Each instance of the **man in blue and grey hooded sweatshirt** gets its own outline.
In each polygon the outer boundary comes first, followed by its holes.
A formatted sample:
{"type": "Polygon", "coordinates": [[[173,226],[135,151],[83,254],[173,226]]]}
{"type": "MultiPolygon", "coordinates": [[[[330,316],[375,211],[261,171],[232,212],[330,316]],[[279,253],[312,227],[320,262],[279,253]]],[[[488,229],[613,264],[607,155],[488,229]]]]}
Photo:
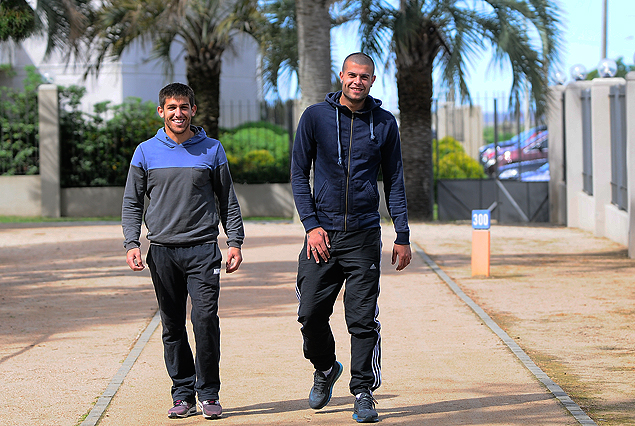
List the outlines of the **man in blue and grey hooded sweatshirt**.
{"type": "Polygon", "coordinates": [[[387,204],[396,233],[392,254],[392,264],[397,264],[396,270],[402,270],[410,263],[411,255],[399,131],[394,115],[381,108],[381,102],[368,95],[375,78],[373,60],[363,53],[353,53],[346,58],[340,75],[343,90],[328,94],[324,102],[307,107],[300,120],[293,149],[292,184],[296,207],[306,232],[305,242],[299,258],[296,292],[299,300],[298,319],[302,326],[304,356],[315,366],[314,383],[309,395],[310,408],[321,409],[329,402],[334,384],[344,368],[336,359],[334,338],[329,323],[335,301],[345,281],[344,305],[346,321],[351,338],[351,379],[348,387],[355,397],[353,417],[357,422],[376,422],[378,418],[372,393],[381,383],[380,356],[380,324],[377,320],[381,253],[381,235],[377,178],[381,167],[387,204]],[[310,184],[310,172],[313,165],[314,169],[313,191],[310,184]]]}
{"type": "Polygon", "coordinates": [[[127,263],[132,270],[139,271],[145,269],[140,250],[140,232],[143,218],[147,227],[150,244],[146,258],[157,298],[163,326],[164,359],[172,382],[173,407],[167,411],[170,418],[188,417],[197,413],[196,396],[204,418],[219,418],[223,412],[219,401],[220,379],[219,371],[220,341],[218,306],[222,257],[218,246],[219,222],[223,225],[227,238],[228,251],[225,266],[226,272],[231,273],[238,269],[242,261],[241,247],[244,239],[243,223],[225,152],[219,141],[208,137],[202,128],[192,125],[191,121],[197,111],[194,93],[188,85],[173,82],[160,90],[158,112],[165,124],[154,137],[138,145],[132,157],[123,199],[122,220],[127,263]],[[186,330],[186,302],[189,294],[192,305],[191,317],[196,343],[196,357],[193,357],[186,330]],[[149,202],[144,213],[144,200],[147,196],[149,202]]]}

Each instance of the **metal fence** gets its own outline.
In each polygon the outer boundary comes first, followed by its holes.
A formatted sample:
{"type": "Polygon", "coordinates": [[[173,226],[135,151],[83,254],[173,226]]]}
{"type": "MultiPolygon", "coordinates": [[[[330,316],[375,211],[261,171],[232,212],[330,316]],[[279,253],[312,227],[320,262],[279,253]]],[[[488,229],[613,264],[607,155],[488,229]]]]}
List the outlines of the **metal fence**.
{"type": "Polygon", "coordinates": [[[589,195],[593,195],[593,160],[592,137],[592,120],[591,97],[591,89],[586,89],[581,91],[582,127],[583,153],[583,191],[589,195]]]}
{"type": "Polygon", "coordinates": [[[628,199],[627,186],[627,151],[625,89],[624,85],[610,87],[611,145],[611,185],[612,195],[611,199],[612,203],[622,210],[627,210],[628,199]]]}

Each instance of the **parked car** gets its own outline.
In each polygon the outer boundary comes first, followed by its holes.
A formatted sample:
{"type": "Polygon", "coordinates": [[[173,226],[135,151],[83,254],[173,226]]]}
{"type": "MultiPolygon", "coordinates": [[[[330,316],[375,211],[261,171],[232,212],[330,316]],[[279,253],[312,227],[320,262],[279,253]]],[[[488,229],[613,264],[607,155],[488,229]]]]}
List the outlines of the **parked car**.
{"type": "Polygon", "coordinates": [[[522,173],[521,178],[522,181],[550,181],[550,175],[549,164],[548,162],[536,170],[532,172],[522,173]]]}
{"type": "Polygon", "coordinates": [[[495,147],[493,143],[484,145],[479,148],[479,157],[485,171],[491,175],[495,171],[496,157],[503,153],[511,147],[518,146],[520,140],[521,147],[528,141],[532,140],[540,134],[547,131],[547,127],[543,125],[532,128],[513,137],[508,140],[502,141],[497,144],[497,156],[495,156],[495,147]]]}
{"type": "Polygon", "coordinates": [[[521,142],[520,144],[507,146],[499,150],[499,154],[497,159],[499,168],[504,165],[514,163],[531,160],[542,159],[548,159],[548,131],[545,130],[521,142]]]}
{"type": "Polygon", "coordinates": [[[526,178],[532,176],[537,173],[539,175],[546,169],[548,172],[548,159],[543,158],[539,159],[525,161],[504,165],[499,168],[498,178],[508,180],[526,180],[526,178]]]}

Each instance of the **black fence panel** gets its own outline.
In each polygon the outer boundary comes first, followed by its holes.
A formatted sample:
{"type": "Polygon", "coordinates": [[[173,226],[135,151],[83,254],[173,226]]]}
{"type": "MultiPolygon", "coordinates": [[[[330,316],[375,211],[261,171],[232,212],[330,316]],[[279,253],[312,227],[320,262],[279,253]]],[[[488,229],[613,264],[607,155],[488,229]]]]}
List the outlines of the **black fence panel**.
{"type": "Polygon", "coordinates": [[[504,223],[549,222],[548,182],[534,182],[502,181],[494,179],[483,179],[479,180],[438,180],[438,218],[442,221],[471,220],[471,210],[486,209],[492,209],[492,219],[504,223]]]}

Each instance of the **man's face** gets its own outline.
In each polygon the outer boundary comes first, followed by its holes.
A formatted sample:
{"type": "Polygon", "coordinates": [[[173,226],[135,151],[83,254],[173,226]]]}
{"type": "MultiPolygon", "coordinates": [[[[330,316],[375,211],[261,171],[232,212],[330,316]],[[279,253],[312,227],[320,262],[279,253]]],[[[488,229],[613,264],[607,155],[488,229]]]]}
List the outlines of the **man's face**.
{"type": "Polygon", "coordinates": [[[342,82],[342,92],[344,97],[353,104],[358,104],[366,99],[375,80],[374,71],[372,65],[361,65],[349,60],[344,65],[343,69],[340,73],[340,78],[342,82]]]}
{"type": "Polygon", "coordinates": [[[167,98],[163,107],[159,106],[157,109],[159,114],[164,120],[166,132],[176,135],[180,135],[189,130],[192,118],[196,112],[196,105],[191,106],[188,97],[179,97],[175,98],[167,98]]]}

